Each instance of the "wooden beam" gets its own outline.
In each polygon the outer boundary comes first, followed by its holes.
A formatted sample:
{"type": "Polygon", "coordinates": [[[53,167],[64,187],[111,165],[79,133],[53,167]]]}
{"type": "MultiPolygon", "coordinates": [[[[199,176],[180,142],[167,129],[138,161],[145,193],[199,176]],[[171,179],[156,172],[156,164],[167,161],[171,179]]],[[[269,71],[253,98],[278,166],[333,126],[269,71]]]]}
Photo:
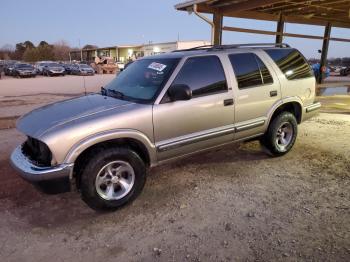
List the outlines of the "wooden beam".
{"type": "Polygon", "coordinates": [[[280,18],[278,22],[277,23],[276,37],[275,42],[277,44],[281,44],[283,41],[284,25],[284,20],[283,15],[280,14],[280,18]]]}
{"type": "Polygon", "coordinates": [[[219,13],[214,13],[213,17],[214,29],[214,45],[221,45],[222,41],[222,32],[223,20],[223,16],[219,13]]]}
{"type": "Polygon", "coordinates": [[[329,47],[330,38],[332,25],[329,22],[325,28],[323,44],[322,49],[320,64],[320,68],[321,72],[319,73],[318,82],[320,84],[322,84],[326,74],[326,72],[322,70],[326,65],[327,64],[327,60],[329,47]]]}
{"type": "MultiPolygon", "coordinates": [[[[285,22],[303,24],[315,25],[319,25],[323,26],[327,25],[328,21],[332,22],[333,27],[350,28],[350,19],[349,22],[334,21],[325,19],[325,20],[317,18],[308,18],[300,16],[292,15],[288,15],[290,16],[284,16],[285,22]]],[[[236,13],[223,13],[224,16],[229,17],[233,17],[251,19],[257,20],[274,21],[278,21],[279,19],[279,15],[263,13],[264,12],[243,11],[242,12],[236,13]]]]}
{"type": "Polygon", "coordinates": [[[267,5],[271,5],[278,2],[281,2],[281,0],[248,0],[250,1],[241,2],[234,4],[232,4],[228,6],[220,7],[219,10],[224,13],[227,12],[238,12],[255,9],[256,8],[267,5]]]}
{"type": "MultiPolygon", "coordinates": [[[[280,33],[272,31],[262,30],[251,29],[234,27],[224,26],[222,29],[225,31],[229,31],[246,33],[257,34],[270,35],[274,36],[276,35],[280,35],[280,33]]],[[[320,36],[310,35],[299,34],[289,33],[283,33],[282,35],[286,37],[302,38],[309,39],[320,40],[324,40],[324,37],[320,36]]],[[[331,38],[330,36],[329,40],[331,41],[346,42],[350,43],[350,39],[340,38],[331,38]]]]}

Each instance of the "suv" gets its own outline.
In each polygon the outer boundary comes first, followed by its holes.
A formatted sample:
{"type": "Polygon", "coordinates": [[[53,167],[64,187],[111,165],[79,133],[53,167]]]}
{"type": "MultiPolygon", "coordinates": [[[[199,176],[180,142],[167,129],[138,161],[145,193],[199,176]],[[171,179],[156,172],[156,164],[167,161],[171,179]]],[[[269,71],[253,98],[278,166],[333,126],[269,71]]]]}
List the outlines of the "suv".
{"type": "Polygon", "coordinates": [[[320,107],[320,103],[315,103],[315,78],[304,57],[297,50],[285,45],[243,45],[202,47],[142,58],[133,63],[98,93],[60,102],[34,110],[18,120],[17,129],[27,135],[28,139],[11,154],[11,162],[24,179],[34,182],[50,181],[54,183],[55,179],[71,179],[80,191],[82,198],[92,209],[115,209],[132,200],[140,193],[145,183],[147,170],[151,167],[191,154],[236,141],[259,139],[262,145],[273,156],[281,156],[290,151],[296,141],[298,124],[314,115],[320,107]]]}

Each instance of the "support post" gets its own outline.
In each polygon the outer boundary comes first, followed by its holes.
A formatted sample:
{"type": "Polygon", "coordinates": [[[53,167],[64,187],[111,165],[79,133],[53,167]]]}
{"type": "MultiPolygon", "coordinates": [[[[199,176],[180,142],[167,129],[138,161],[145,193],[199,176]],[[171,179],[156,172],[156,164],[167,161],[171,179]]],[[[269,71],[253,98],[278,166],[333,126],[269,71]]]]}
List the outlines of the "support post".
{"type": "Polygon", "coordinates": [[[326,73],[325,69],[326,67],[328,54],[329,44],[331,34],[331,30],[332,26],[331,23],[328,23],[325,28],[323,44],[322,49],[320,65],[320,72],[317,79],[319,84],[321,84],[323,81],[325,77],[326,73]]]}
{"type": "Polygon", "coordinates": [[[221,45],[222,43],[222,35],[223,19],[223,15],[219,13],[214,13],[213,17],[214,29],[214,36],[213,43],[211,44],[217,45],[221,45]]]}
{"type": "Polygon", "coordinates": [[[283,41],[284,25],[284,19],[283,15],[280,15],[279,20],[277,23],[276,38],[275,43],[277,44],[281,44],[283,41]]]}

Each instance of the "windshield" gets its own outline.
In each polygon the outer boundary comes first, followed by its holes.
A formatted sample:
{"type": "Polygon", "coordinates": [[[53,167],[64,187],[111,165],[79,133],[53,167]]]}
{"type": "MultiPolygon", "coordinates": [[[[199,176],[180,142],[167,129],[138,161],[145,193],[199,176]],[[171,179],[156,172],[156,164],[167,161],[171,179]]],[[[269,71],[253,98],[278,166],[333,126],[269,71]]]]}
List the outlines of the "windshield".
{"type": "Polygon", "coordinates": [[[169,58],[158,59],[154,58],[155,59],[146,59],[138,60],[133,63],[123,71],[113,80],[106,87],[107,91],[111,91],[111,93],[119,93],[124,99],[144,103],[152,102],[159,93],[179,61],[179,59],[169,58]]]}
{"type": "Polygon", "coordinates": [[[85,64],[80,64],[80,66],[79,64],[80,68],[88,68],[89,69],[91,67],[85,64]]]}
{"type": "Polygon", "coordinates": [[[18,68],[30,68],[31,70],[32,66],[28,64],[19,64],[15,66],[18,68]]]}
{"type": "Polygon", "coordinates": [[[61,65],[57,63],[51,63],[47,64],[49,67],[61,67],[61,65]]]}

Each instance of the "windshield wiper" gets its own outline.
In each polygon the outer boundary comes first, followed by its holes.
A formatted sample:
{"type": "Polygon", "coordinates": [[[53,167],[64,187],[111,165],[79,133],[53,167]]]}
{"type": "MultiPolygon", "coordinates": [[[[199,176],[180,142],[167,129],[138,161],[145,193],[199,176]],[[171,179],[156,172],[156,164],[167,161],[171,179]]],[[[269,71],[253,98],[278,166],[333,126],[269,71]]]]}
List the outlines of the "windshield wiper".
{"type": "Polygon", "coordinates": [[[113,89],[107,89],[107,93],[110,92],[113,96],[114,97],[119,99],[123,99],[125,95],[121,92],[113,89]]]}

